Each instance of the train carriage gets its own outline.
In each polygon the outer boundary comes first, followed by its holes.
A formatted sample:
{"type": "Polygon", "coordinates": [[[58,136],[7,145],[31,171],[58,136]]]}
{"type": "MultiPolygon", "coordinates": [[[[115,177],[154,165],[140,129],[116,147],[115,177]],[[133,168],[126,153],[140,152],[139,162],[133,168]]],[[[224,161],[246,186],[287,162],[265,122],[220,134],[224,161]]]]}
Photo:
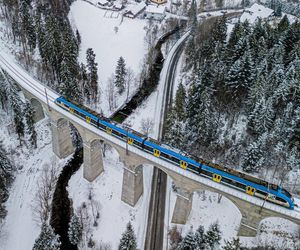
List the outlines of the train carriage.
{"type": "Polygon", "coordinates": [[[64,109],[112,136],[117,138],[150,154],[176,165],[182,169],[186,170],[210,179],[218,183],[226,185],[246,193],[248,195],[257,197],[282,206],[286,207],[293,210],[295,205],[292,195],[286,190],[277,185],[269,183],[256,177],[212,163],[208,162],[196,157],[181,154],[177,152],[178,150],[168,146],[163,145],[159,142],[151,138],[146,137],[140,133],[131,129],[125,129],[120,127],[101,115],[82,106],[76,103],[68,101],[63,97],[60,97],[55,100],[55,103],[64,109]]]}

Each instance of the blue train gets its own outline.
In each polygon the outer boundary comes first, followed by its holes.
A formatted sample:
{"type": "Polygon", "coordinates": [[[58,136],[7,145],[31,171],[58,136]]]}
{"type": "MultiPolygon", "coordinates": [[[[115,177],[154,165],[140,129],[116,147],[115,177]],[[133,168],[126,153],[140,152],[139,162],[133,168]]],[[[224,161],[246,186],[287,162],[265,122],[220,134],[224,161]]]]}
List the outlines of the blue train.
{"type": "Polygon", "coordinates": [[[123,141],[159,158],[163,159],[185,170],[191,171],[196,174],[201,175],[214,181],[231,187],[246,193],[251,196],[255,196],[268,201],[293,210],[295,205],[292,195],[288,191],[277,185],[269,183],[260,179],[232,169],[208,162],[200,158],[183,155],[175,151],[179,151],[150,138],[144,136],[144,135],[133,130],[126,130],[114,124],[108,119],[87,108],[73,102],[67,100],[63,97],[59,97],[54,101],[57,105],[89,123],[101,130],[123,141]]]}

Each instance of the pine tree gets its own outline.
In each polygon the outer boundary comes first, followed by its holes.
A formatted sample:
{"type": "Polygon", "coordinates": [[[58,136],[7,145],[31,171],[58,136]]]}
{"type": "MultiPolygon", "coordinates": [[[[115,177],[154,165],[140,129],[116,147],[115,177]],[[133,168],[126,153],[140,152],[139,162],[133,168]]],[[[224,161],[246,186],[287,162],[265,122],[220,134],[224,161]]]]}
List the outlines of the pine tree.
{"type": "Polygon", "coordinates": [[[19,98],[19,97],[15,92],[13,96],[14,97],[16,97],[11,99],[11,103],[13,111],[14,117],[13,116],[14,121],[15,129],[19,139],[19,140],[21,144],[22,139],[24,136],[25,130],[25,126],[23,120],[23,110],[22,103],[19,98]]]}
{"type": "Polygon", "coordinates": [[[36,45],[36,31],[34,25],[34,20],[31,14],[30,15],[30,11],[31,5],[30,7],[30,2],[26,1],[21,1],[20,7],[20,11],[22,27],[23,32],[25,32],[24,36],[25,36],[28,42],[28,44],[31,50],[35,49],[36,45]]]}
{"type": "Polygon", "coordinates": [[[256,142],[252,142],[247,148],[242,158],[242,163],[241,165],[244,171],[249,172],[259,172],[259,171],[262,166],[262,151],[259,144],[256,142]]]}
{"type": "Polygon", "coordinates": [[[96,56],[92,48],[88,48],[86,53],[88,77],[89,87],[90,87],[91,99],[95,102],[97,101],[98,91],[98,83],[97,64],[95,61],[96,56]]]}
{"type": "Polygon", "coordinates": [[[239,238],[236,238],[235,240],[235,238],[231,241],[225,241],[225,246],[222,247],[223,250],[242,250],[242,249],[239,238]]]}
{"type": "Polygon", "coordinates": [[[277,29],[279,33],[281,33],[288,29],[290,24],[289,20],[288,19],[287,15],[284,15],[284,16],[281,20],[278,25],[278,28],[277,29]]]}
{"type": "Polygon", "coordinates": [[[205,237],[205,241],[208,247],[209,245],[210,249],[213,249],[220,244],[221,236],[221,232],[219,226],[220,225],[216,222],[212,224],[211,224],[208,231],[206,232],[205,237]]]}
{"type": "Polygon", "coordinates": [[[195,238],[195,243],[196,247],[195,248],[196,250],[200,250],[205,249],[206,244],[205,240],[206,240],[204,231],[204,227],[200,225],[197,229],[195,233],[194,240],[195,238]]]}
{"type": "Polygon", "coordinates": [[[194,250],[196,247],[195,236],[191,229],[186,236],[184,238],[179,244],[177,248],[175,249],[178,250],[194,250]]]}
{"type": "Polygon", "coordinates": [[[128,222],[126,229],[126,230],[122,235],[118,249],[121,250],[135,250],[137,249],[136,236],[135,236],[133,228],[130,222],[128,222]]]}
{"type": "Polygon", "coordinates": [[[118,89],[118,93],[121,94],[123,93],[125,89],[125,84],[126,74],[126,66],[125,61],[123,57],[121,57],[118,59],[117,66],[115,72],[115,79],[114,81],[115,85],[118,89]]]}
{"type": "Polygon", "coordinates": [[[36,240],[33,247],[33,250],[59,250],[61,244],[59,240],[59,236],[55,234],[51,226],[50,226],[45,223],[43,223],[41,230],[41,232],[39,236],[36,240]]]}
{"type": "Polygon", "coordinates": [[[3,147],[2,143],[0,141],[0,218],[4,218],[6,214],[5,206],[2,203],[7,201],[9,193],[8,190],[9,186],[12,182],[13,178],[14,167],[7,156],[7,154],[3,147]]]}
{"type": "Polygon", "coordinates": [[[223,44],[226,41],[227,33],[226,18],[224,14],[222,17],[217,19],[214,24],[212,32],[212,37],[213,41],[215,44],[219,43],[223,44]]]}
{"type": "Polygon", "coordinates": [[[77,215],[73,214],[73,215],[69,224],[68,235],[70,242],[74,245],[78,245],[78,244],[82,239],[83,226],[82,225],[77,215]]]}
{"type": "Polygon", "coordinates": [[[174,111],[179,120],[179,121],[183,121],[185,116],[186,106],[186,94],[185,89],[182,83],[180,83],[177,90],[175,98],[174,107],[174,111]]]}
{"type": "Polygon", "coordinates": [[[29,135],[29,140],[33,148],[37,148],[37,134],[35,129],[33,115],[34,117],[34,111],[31,106],[29,102],[28,101],[25,105],[25,116],[27,127],[27,132],[29,135]]]}
{"type": "Polygon", "coordinates": [[[238,105],[248,94],[249,89],[251,85],[254,80],[255,70],[254,64],[251,56],[249,52],[245,52],[245,54],[241,59],[236,61],[232,66],[230,69],[226,78],[226,85],[228,86],[229,90],[233,97],[237,102],[238,105]]]}

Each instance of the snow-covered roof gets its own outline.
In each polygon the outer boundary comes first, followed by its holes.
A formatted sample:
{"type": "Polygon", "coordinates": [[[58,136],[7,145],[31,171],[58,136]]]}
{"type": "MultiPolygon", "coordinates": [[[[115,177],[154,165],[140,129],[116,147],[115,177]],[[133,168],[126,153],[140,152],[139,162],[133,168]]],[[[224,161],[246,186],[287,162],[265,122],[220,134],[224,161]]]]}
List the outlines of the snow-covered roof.
{"type": "Polygon", "coordinates": [[[114,3],[114,7],[120,9],[124,8],[122,7],[124,6],[120,3],[114,3]]]}
{"type": "Polygon", "coordinates": [[[97,4],[104,5],[106,5],[108,3],[107,0],[97,0],[97,4]]]}
{"type": "Polygon", "coordinates": [[[145,12],[156,14],[162,14],[162,16],[165,12],[165,8],[166,10],[165,6],[161,6],[160,4],[160,6],[148,5],[146,8],[145,12]]]}
{"type": "Polygon", "coordinates": [[[146,4],[143,2],[138,3],[140,4],[133,5],[129,5],[127,8],[127,12],[131,12],[134,16],[136,15],[146,7],[146,4]]]}
{"type": "Polygon", "coordinates": [[[246,20],[247,20],[251,23],[253,23],[259,18],[263,18],[261,19],[267,18],[273,14],[274,10],[271,9],[259,4],[255,3],[249,8],[247,8],[240,18],[240,19],[242,22],[246,20]]]}

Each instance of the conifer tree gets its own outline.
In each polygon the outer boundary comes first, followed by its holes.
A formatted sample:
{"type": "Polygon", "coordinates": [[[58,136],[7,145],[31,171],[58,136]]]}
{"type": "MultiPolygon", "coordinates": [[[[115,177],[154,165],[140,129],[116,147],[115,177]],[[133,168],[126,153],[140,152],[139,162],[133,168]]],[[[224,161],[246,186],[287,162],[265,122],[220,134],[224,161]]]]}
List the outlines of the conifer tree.
{"type": "Polygon", "coordinates": [[[70,242],[74,245],[78,245],[78,244],[82,239],[83,227],[77,215],[75,214],[74,213],[69,224],[68,235],[70,242]]]}
{"type": "Polygon", "coordinates": [[[136,250],[137,248],[136,237],[131,223],[129,221],[126,228],[126,230],[122,235],[118,249],[121,250],[136,250]]]}
{"type": "Polygon", "coordinates": [[[224,250],[242,250],[242,249],[239,238],[236,238],[232,239],[232,241],[225,241],[225,245],[221,248],[224,250]]]}
{"type": "Polygon", "coordinates": [[[179,244],[177,248],[177,250],[192,250],[196,249],[195,235],[194,234],[191,229],[188,233],[179,244]]]}
{"type": "Polygon", "coordinates": [[[37,148],[37,134],[35,129],[33,115],[34,117],[34,111],[31,106],[29,102],[28,101],[25,105],[25,116],[27,127],[27,132],[29,135],[29,140],[33,148],[37,148]]]}
{"type": "Polygon", "coordinates": [[[95,102],[97,101],[98,91],[98,82],[97,65],[98,65],[95,61],[96,56],[92,48],[88,48],[86,53],[87,65],[87,71],[89,86],[90,87],[91,99],[95,102]]]}
{"type": "Polygon", "coordinates": [[[59,250],[61,244],[59,240],[59,236],[55,234],[51,226],[50,226],[45,223],[43,223],[41,230],[41,232],[39,236],[36,240],[33,247],[33,250],[59,250]]]}
{"type": "Polygon", "coordinates": [[[205,241],[206,239],[204,231],[204,227],[200,225],[195,232],[195,236],[194,236],[196,248],[194,249],[198,250],[205,249],[206,243],[205,241]]]}
{"type": "Polygon", "coordinates": [[[174,113],[175,111],[177,118],[178,116],[179,121],[183,121],[185,116],[186,106],[186,92],[184,87],[182,83],[180,83],[176,92],[174,107],[174,113]]]}
{"type": "Polygon", "coordinates": [[[7,152],[5,151],[1,142],[0,143],[0,218],[1,218],[5,217],[6,213],[5,207],[2,203],[6,201],[8,198],[9,192],[8,194],[8,189],[10,184],[13,179],[14,166],[13,166],[11,162],[7,156],[7,152]]]}
{"type": "Polygon", "coordinates": [[[208,231],[206,232],[205,237],[205,241],[208,247],[209,245],[210,249],[213,249],[220,244],[221,236],[221,232],[219,226],[220,225],[216,222],[212,224],[211,224],[208,231]]]}
{"type": "Polygon", "coordinates": [[[127,72],[126,71],[126,66],[124,58],[121,56],[118,60],[115,72],[115,79],[114,81],[115,85],[118,89],[118,93],[121,94],[124,92],[125,88],[125,81],[127,72]]]}
{"type": "Polygon", "coordinates": [[[252,142],[247,148],[242,158],[242,163],[241,165],[244,171],[249,172],[259,172],[259,171],[262,166],[262,151],[259,144],[256,142],[252,142]]]}

